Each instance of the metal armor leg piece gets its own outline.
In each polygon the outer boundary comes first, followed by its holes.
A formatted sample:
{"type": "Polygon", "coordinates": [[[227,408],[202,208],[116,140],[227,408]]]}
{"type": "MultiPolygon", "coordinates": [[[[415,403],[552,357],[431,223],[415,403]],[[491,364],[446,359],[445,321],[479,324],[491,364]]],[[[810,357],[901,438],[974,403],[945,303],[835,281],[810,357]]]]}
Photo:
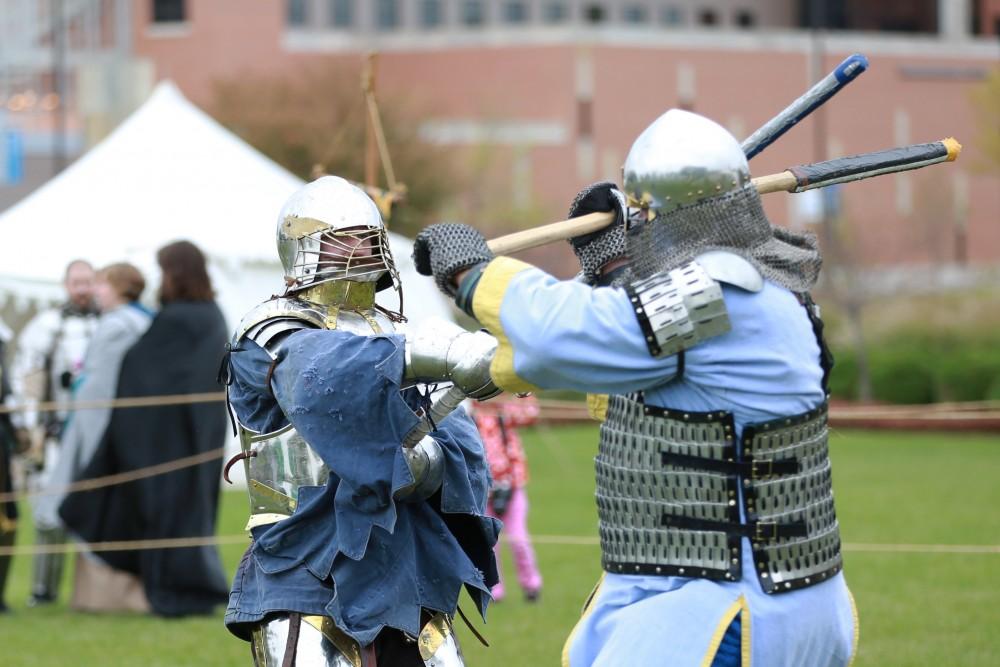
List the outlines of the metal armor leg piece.
{"type": "MultiPolygon", "coordinates": [[[[66,555],[62,553],[37,553],[33,559],[33,572],[31,596],[29,601],[32,605],[52,602],[57,599],[66,555]]],[[[43,546],[61,544],[65,541],[66,537],[65,531],[61,528],[50,528],[36,530],[36,545],[43,546]]]]}
{"type": "MultiPolygon", "coordinates": [[[[318,616],[302,616],[296,647],[294,664],[304,667],[363,667],[360,649],[357,643],[338,629],[329,618],[318,616]]],[[[281,667],[286,651],[290,622],[289,615],[280,615],[262,623],[253,630],[251,641],[255,667],[281,667]]]]}
{"type": "Polygon", "coordinates": [[[423,626],[418,637],[418,649],[426,667],[464,667],[464,661],[457,637],[454,632],[451,622],[445,614],[437,613],[423,626]]]}

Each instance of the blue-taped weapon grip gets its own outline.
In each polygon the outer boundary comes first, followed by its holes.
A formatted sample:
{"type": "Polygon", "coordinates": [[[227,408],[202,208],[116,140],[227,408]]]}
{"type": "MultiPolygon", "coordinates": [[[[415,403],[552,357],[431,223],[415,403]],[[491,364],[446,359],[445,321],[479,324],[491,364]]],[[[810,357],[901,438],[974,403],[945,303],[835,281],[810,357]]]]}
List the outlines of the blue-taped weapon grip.
{"type": "Polygon", "coordinates": [[[744,141],[741,146],[748,160],[761,152],[799,122],[828,100],[867,69],[869,60],[862,54],[853,54],[843,61],[830,73],[744,141]]]}

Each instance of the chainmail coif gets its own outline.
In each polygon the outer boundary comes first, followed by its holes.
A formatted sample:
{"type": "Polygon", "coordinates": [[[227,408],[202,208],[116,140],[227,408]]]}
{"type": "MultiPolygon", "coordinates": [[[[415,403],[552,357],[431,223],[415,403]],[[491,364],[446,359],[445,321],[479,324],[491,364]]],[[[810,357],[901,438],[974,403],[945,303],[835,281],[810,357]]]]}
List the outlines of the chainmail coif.
{"type": "Polygon", "coordinates": [[[673,210],[631,229],[627,239],[632,271],[636,278],[642,279],[659,272],[672,270],[709,250],[723,250],[742,256],[757,268],[764,277],[797,293],[810,291],[817,281],[822,261],[816,238],[813,234],[798,234],[771,224],[765,216],[758,193],[751,183],[742,189],[673,210]]]}

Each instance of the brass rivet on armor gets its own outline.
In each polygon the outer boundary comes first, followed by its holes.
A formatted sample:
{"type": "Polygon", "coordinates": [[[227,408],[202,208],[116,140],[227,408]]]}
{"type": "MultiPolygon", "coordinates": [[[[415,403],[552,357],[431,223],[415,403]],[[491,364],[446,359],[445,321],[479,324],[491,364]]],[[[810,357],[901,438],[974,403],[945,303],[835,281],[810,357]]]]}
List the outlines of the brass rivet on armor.
{"type": "Polygon", "coordinates": [[[706,576],[707,575],[707,571],[706,570],[702,570],[701,573],[702,576],[706,576]]]}
{"type": "Polygon", "coordinates": [[[703,190],[699,190],[696,192],[700,195],[704,194],[703,193],[703,190]]]}
{"type": "Polygon", "coordinates": [[[763,570],[761,571],[765,570],[766,567],[764,563],[759,563],[758,565],[758,569],[763,570]]]}
{"type": "Polygon", "coordinates": [[[681,576],[682,575],[685,573],[685,568],[679,568],[678,572],[681,576]]]}
{"type": "Polygon", "coordinates": [[[690,417],[690,415],[688,414],[684,414],[684,419],[689,419],[690,417]]]}
{"type": "Polygon", "coordinates": [[[763,572],[760,576],[762,577],[760,578],[768,578],[769,574],[767,572],[763,572]]]}
{"type": "Polygon", "coordinates": [[[715,188],[718,191],[722,190],[721,189],[721,185],[716,185],[715,188]]]}
{"type": "Polygon", "coordinates": [[[736,502],[735,500],[729,500],[729,506],[735,506],[736,502]]]}
{"type": "Polygon", "coordinates": [[[808,577],[805,578],[805,583],[808,584],[812,583],[811,582],[811,579],[808,577]]]}
{"type": "Polygon", "coordinates": [[[656,566],[655,570],[657,574],[661,573],[662,572],[662,568],[660,566],[656,566]]]}
{"type": "Polygon", "coordinates": [[[693,196],[694,193],[692,192],[688,192],[687,195],[689,196],[693,196]]]}
{"type": "Polygon", "coordinates": [[[785,587],[786,589],[790,589],[791,587],[791,583],[789,582],[785,582],[785,587]]]}
{"type": "Polygon", "coordinates": [[[738,559],[734,558],[730,561],[734,564],[738,564],[738,559]]]}
{"type": "Polygon", "coordinates": [[[635,565],[635,570],[637,573],[640,569],[640,567],[639,565],[635,565]]]}

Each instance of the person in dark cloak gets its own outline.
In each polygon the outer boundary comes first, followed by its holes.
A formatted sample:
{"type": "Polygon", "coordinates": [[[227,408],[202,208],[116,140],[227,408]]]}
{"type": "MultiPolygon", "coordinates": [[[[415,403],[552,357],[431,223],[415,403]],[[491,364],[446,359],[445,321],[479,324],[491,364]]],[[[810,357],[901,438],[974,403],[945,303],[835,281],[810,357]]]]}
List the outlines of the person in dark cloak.
{"type": "MultiPolygon", "coordinates": [[[[220,453],[204,463],[126,483],[68,495],[59,510],[70,532],[85,542],[214,537],[220,489],[221,457],[226,438],[227,418],[221,402],[185,404],[115,409],[103,438],[81,479],[87,479],[136,470],[193,455],[220,453]]],[[[117,393],[119,398],[185,395],[218,391],[217,371],[227,340],[227,325],[214,299],[203,253],[188,241],[179,241],[161,248],[156,257],[163,273],[159,296],[162,307],[147,331],[124,357],[117,393]]],[[[228,599],[228,584],[216,546],[95,552],[111,568],[140,578],[150,611],[166,617],[208,613],[228,599]]]]}

